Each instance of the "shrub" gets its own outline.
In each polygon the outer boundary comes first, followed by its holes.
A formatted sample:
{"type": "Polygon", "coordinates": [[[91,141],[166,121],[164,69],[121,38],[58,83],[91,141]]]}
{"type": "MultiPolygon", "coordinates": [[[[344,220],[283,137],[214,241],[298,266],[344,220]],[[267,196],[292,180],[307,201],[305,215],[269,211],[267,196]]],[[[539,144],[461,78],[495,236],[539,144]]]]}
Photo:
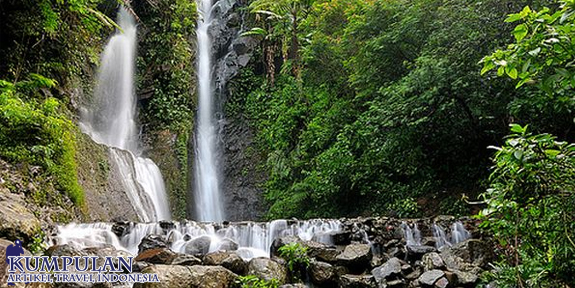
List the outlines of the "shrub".
{"type": "Polygon", "coordinates": [[[503,256],[495,272],[489,274],[488,278],[497,282],[500,287],[557,287],[575,284],[575,247],[574,236],[575,224],[575,145],[558,141],[550,134],[533,135],[527,132],[527,128],[514,124],[511,128],[512,134],[508,136],[503,147],[497,148],[494,160],[495,166],[490,178],[490,187],[483,195],[488,207],[478,215],[483,221],[481,227],[491,231],[499,243],[503,256]]]}
{"type": "Polygon", "coordinates": [[[254,275],[248,275],[244,276],[239,276],[237,281],[235,282],[240,285],[241,288],[276,288],[280,285],[277,279],[265,280],[258,277],[254,275]]]}
{"type": "Polygon", "coordinates": [[[302,275],[302,271],[306,270],[310,263],[310,259],[307,255],[307,247],[303,247],[301,244],[294,242],[295,243],[290,243],[279,248],[278,250],[280,257],[284,258],[287,262],[287,266],[290,273],[291,278],[295,281],[300,280],[302,275]]]}

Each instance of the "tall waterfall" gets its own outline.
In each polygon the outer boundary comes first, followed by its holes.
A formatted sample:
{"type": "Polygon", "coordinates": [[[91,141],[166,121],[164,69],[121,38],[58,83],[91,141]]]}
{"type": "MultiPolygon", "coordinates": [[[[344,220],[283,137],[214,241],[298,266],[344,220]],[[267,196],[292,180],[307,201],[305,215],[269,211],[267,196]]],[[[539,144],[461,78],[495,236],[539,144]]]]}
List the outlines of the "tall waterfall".
{"type": "Polygon", "coordinates": [[[140,219],[145,222],[171,219],[163,180],[159,169],[150,159],[139,157],[140,151],[136,121],[136,97],[134,91],[134,79],[136,44],[136,27],[134,19],[123,7],[119,12],[117,21],[122,30],[115,33],[107,44],[101,58],[101,64],[93,100],[90,106],[84,108],[81,114],[81,121],[80,125],[83,131],[91,136],[94,141],[109,146],[111,158],[119,168],[124,187],[133,206],[140,219]]]}
{"type": "Polygon", "coordinates": [[[198,54],[197,58],[199,95],[198,107],[196,141],[195,142],[195,185],[194,194],[197,221],[223,221],[225,217],[223,209],[223,202],[221,198],[219,170],[217,164],[217,137],[218,131],[215,120],[213,77],[212,52],[212,42],[209,33],[209,29],[212,22],[212,8],[214,7],[211,0],[198,0],[198,4],[199,18],[196,32],[197,36],[198,54]]]}

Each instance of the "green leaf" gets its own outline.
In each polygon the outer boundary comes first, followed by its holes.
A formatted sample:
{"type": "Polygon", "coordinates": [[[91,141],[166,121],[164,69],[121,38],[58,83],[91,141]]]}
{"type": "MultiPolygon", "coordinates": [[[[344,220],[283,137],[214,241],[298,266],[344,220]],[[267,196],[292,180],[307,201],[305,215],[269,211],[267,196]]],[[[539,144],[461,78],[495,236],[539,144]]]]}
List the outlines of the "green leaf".
{"type": "Polygon", "coordinates": [[[522,19],[523,18],[521,14],[517,13],[516,14],[512,14],[508,15],[508,17],[505,21],[505,22],[509,23],[517,21],[522,19]]]}
{"type": "Polygon", "coordinates": [[[510,130],[513,132],[523,134],[526,130],[527,126],[523,127],[521,125],[517,124],[510,124],[510,130]]]}
{"type": "Polygon", "coordinates": [[[498,69],[497,74],[499,76],[503,76],[505,74],[505,70],[504,66],[500,66],[498,69]]]}
{"type": "Polygon", "coordinates": [[[506,72],[508,76],[515,80],[516,78],[517,80],[518,72],[516,68],[512,68],[510,69],[506,69],[506,72]]]}
{"type": "Polygon", "coordinates": [[[524,39],[525,37],[528,33],[528,29],[526,25],[527,24],[521,24],[514,28],[513,34],[516,39],[518,42],[524,39]]]}
{"type": "Polygon", "coordinates": [[[494,65],[493,61],[489,61],[485,62],[483,67],[481,71],[481,75],[482,75],[491,70],[494,68],[495,68],[495,63],[494,65]]]}

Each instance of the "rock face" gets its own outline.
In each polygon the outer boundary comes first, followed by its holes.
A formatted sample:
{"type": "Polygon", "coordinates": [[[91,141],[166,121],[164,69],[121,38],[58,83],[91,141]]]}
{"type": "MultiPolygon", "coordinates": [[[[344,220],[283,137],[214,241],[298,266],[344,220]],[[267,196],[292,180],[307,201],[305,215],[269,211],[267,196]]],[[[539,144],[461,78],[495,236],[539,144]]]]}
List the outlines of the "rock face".
{"type": "Polygon", "coordinates": [[[25,206],[23,195],[11,193],[8,189],[0,188],[0,237],[5,237],[11,239],[20,239],[24,241],[30,241],[40,230],[40,222],[25,206]]]}
{"type": "Polygon", "coordinates": [[[236,279],[237,275],[230,271],[220,266],[201,266],[197,265],[193,266],[163,265],[152,265],[143,269],[142,273],[156,273],[161,283],[136,283],[133,288],[163,288],[167,287],[172,288],[222,288],[233,287],[236,279]]]}
{"type": "Polygon", "coordinates": [[[440,270],[435,269],[426,272],[421,275],[418,280],[422,285],[427,286],[433,286],[436,282],[446,274],[444,272],[440,270]]]}
{"type": "Polygon", "coordinates": [[[336,278],[336,270],[331,264],[319,261],[315,261],[310,264],[309,273],[313,282],[318,285],[330,285],[336,278]]]}
{"type": "Polygon", "coordinates": [[[389,260],[385,263],[379,267],[373,269],[371,272],[374,277],[376,281],[379,285],[385,284],[388,280],[392,280],[397,278],[401,274],[402,270],[402,264],[399,259],[394,257],[389,260]]]}
{"type": "Polygon", "coordinates": [[[248,264],[248,275],[254,275],[266,280],[277,279],[280,285],[287,282],[287,269],[283,266],[276,262],[268,258],[253,258],[248,264]]]}

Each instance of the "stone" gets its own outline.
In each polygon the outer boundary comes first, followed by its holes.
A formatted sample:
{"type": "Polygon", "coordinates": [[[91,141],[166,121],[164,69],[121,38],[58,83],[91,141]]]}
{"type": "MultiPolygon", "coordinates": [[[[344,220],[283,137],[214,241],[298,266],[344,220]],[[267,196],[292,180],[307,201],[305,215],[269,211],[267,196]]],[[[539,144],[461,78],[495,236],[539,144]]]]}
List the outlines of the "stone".
{"type": "Polygon", "coordinates": [[[149,234],[144,237],[141,241],[138,246],[138,254],[142,253],[144,251],[149,249],[160,248],[168,248],[167,240],[166,240],[165,236],[153,234],[149,234]]]}
{"type": "Polygon", "coordinates": [[[425,254],[422,258],[422,261],[425,271],[427,271],[435,269],[441,269],[445,267],[445,264],[439,254],[435,252],[425,254]]]}
{"type": "Polygon", "coordinates": [[[235,280],[237,279],[237,275],[223,267],[217,266],[203,266],[197,265],[191,266],[169,265],[152,265],[143,269],[141,273],[153,273],[158,275],[159,283],[147,282],[149,283],[135,283],[133,287],[136,288],[197,288],[228,288],[235,287],[235,280]]]}
{"type": "Polygon", "coordinates": [[[208,253],[211,242],[211,238],[208,236],[201,236],[191,240],[186,244],[184,249],[186,254],[195,255],[200,255],[202,256],[208,253]]]}
{"type": "Polygon", "coordinates": [[[435,269],[423,273],[418,279],[419,283],[423,285],[432,286],[434,285],[436,281],[445,276],[444,272],[440,270],[435,269]]]}
{"type": "Polygon", "coordinates": [[[188,266],[199,265],[203,262],[195,256],[182,254],[177,254],[177,258],[173,259],[170,265],[177,265],[188,266]]]}
{"type": "Polygon", "coordinates": [[[154,264],[172,264],[173,260],[177,257],[177,254],[170,250],[166,248],[154,248],[152,249],[148,249],[140,253],[134,260],[137,261],[146,262],[154,264]]]}
{"type": "Polygon", "coordinates": [[[351,232],[347,231],[344,231],[340,232],[336,232],[331,235],[332,237],[333,243],[336,245],[348,245],[351,243],[351,239],[350,238],[351,232]]]}
{"type": "Polygon", "coordinates": [[[464,286],[474,287],[475,285],[478,280],[478,275],[473,273],[456,270],[452,270],[451,272],[455,274],[456,281],[455,281],[457,285],[464,286]]]}
{"type": "Polygon", "coordinates": [[[280,285],[287,283],[287,269],[272,259],[260,257],[251,259],[248,264],[248,270],[247,274],[257,276],[265,280],[277,279],[280,285]]]}
{"type": "Polygon", "coordinates": [[[338,287],[341,288],[372,288],[377,287],[377,285],[373,276],[371,275],[358,275],[344,274],[346,275],[342,275],[339,279],[338,287]]]}
{"type": "MultiPolygon", "coordinates": [[[[468,239],[468,240],[458,243],[442,251],[442,256],[446,255],[447,256],[451,255],[459,258],[465,262],[478,267],[486,267],[489,262],[494,259],[493,250],[487,242],[481,240],[475,239],[468,239]]],[[[457,269],[457,267],[451,267],[450,268],[448,264],[448,268],[457,269]]]]}
{"type": "Polygon", "coordinates": [[[234,242],[232,239],[226,238],[221,241],[217,250],[226,251],[234,251],[238,250],[239,246],[238,243],[234,242]]]}
{"type": "Polygon", "coordinates": [[[402,279],[397,279],[399,280],[388,281],[385,286],[380,284],[379,288],[380,287],[393,288],[402,288],[406,287],[406,284],[404,280],[402,279]]]}
{"type": "Polygon", "coordinates": [[[402,273],[402,264],[398,258],[392,258],[382,265],[372,270],[371,273],[374,277],[376,281],[379,285],[385,284],[387,280],[393,280],[402,273]]]}
{"type": "Polygon", "coordinates": [[[278,287],[280,288],[307,288],[309,287],[304,284],[300,283],[297,283],[293,284],[285,284],[278,287]]]}
{"type": "Polygon", "coordinates": [[[409,255],[412,255],[421,256],[427,253],[434,252],[436,251],[436,248],[432,246],[418,245],[407,245],[407,251],[409,255]]]}
{"type": "Polygon", "coordinates": [[[372,255],[371,246],[368,244],[351,244],[346,246],[343,252],[338,255],[336,259],[339,264],[353,269],[366,267],[369,265],[372,255]]]}
{"type": "Polygon", "coordinates": [[[38,219],[31,211],[26,208],[23,196],[19,194],[12,193],[7,189],[2,189],[0,195],[0,235],[5,238],[12,239],[18,239],[26,243],[31,242],[37,233],[41,231],[41,225],[38,219]]]}
{"type": "Polygon", "coordinates": [[[310,265],[309,270],[311,278],[314,284],[323,285],[331,283],[334,279],[336,275],[335,268],[330,264],[325,262],[317,261],[313,261],[310,265]]]}
{"type": "Polygon", "coordinates": [[[449,282],[446,277],[441,277],[440,279],[435,282],[435,287],[440,288],[447,288],[449,286],[449,282]]]}
{"type": "Polygon", "coordinates": [[[330,263],[334,263],[338,260],[336,258],[339,253],[334,247],[330,247],[329,245],[314,241],[302,241],[299,237],[295,236],[287,236],[274,239],[271,246],[270,251],[270,257],[279,257],[279,248],[285,245],[292,243],[297,243],[304,247],[306,247],[308,252],[308,256],[326,262],[330,263]]]}
{"type": "Polygon", "coordinates": [[[247,269],[247,264],[240,256],[233,252],[221,251],[217,252],[209,253],[205,255],[204,259],[204,265],[208,265],[221,266],[228,269],[233,272],[240,275],[244,275],[247,269]]]}

